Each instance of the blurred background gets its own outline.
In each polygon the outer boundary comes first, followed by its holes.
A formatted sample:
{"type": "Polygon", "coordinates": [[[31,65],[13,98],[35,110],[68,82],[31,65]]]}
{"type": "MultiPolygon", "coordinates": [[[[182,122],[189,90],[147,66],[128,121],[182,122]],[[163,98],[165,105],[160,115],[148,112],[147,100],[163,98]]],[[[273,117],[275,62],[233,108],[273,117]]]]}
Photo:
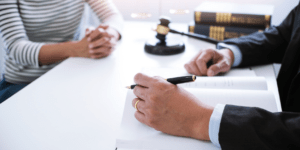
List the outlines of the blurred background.
{"type": "Polygon", "coordinates": [[[165,15],[171,17],[173,22],[188,23],[193,20],[193,12],[195,8],[203,2],[207,1],[222,2],[228,2],[240,4],[257,4],[274,5],[274,12],[272,20],[272,25],[277,25],[286,17],[287,13],[299,3],[299,0],[125,0],[127,1],[121,0],[113,0],[115,4],[121,12],[126,20],[130,20],[153,21],[157,21],[160,15],[165,15]],[[145,18],[136,18],[133,14],[137,13],[146,13],[150,15],[145,15],[145,18]]]}
{"type": "MultiPolygon", "coordinates": [[[[172,22],[183,23],[189,24],[188,23],[193,20],[194,9],[203,2],[210,0],[112,0],[123,15],[125,21],[153,21],[157,23],[159,16],[163,15],[168,16],[172,18],[172,22]]],[[[274,12],[272,18],[271,25],[279,25],[281,22],[287,15],[299,2],[299,0],[212,0],[215,2],[228,2],[240,4],[253,4],[274,5],[274,12]]],[[[85,7],[86,9],[83,20],[89,22],[92,24],[97,23],[95,15],[90,15],[91,11],[89,7],[85,7]]],[[[2,73],[3,67],[4,58],[3,43],[0,37],[0,73],[2,73]]]]}

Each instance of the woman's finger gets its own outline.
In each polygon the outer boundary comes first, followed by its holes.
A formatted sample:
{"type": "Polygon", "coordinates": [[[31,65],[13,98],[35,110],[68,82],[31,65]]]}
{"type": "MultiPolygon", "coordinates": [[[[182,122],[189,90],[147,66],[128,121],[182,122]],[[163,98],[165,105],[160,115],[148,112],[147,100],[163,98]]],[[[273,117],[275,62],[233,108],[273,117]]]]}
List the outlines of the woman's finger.
{"type": "Polygon", "coordinates": [[[109,44],[111,40],[111,39],[107,37],[102,37],[104,38],[101,38],[90,43],[89,45],[89,49],[94,49],[100,47],[105,45],[103,44],[107,44],[104,46],[109,45],[111,44],[109,44]]]}
{"type": "Polygon", "coordinates": [[[112,48],[110,47],[100,47],[96,49],[89,50],[89,53],[92,55],[105,54],[111,52],[112,48]]]}
{"type": "Polygon", "coordinates": [[[91,42],[98,39],[102,37],[108,37],[108,33],[103,29],[102,28],[98,28],[96,29],[92,32],[91,33],[87,40],[90,42],[91,42]]]}

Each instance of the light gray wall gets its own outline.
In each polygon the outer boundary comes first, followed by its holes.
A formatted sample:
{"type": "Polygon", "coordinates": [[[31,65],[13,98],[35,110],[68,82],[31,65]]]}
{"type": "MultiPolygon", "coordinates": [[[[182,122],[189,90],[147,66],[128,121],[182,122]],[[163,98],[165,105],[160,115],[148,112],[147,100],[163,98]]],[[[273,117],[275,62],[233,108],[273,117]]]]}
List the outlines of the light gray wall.
{"type": "MultiPolygon", "coordinates": [[[[171,17],[173,22],[177,22],[188,23],[193,20],[193,11],[197,6],[203,2],[208,1],[212,1],[212,0],[112,0],[123,15],[126,21],[127,20],[153,21],[158,21],[159,15],[165,15],[171,17]],[[131,13],[137,13],[142,12],[151,13],[152,17],[145,19],[134,19],[131,17],[131,13]],[[185,9],[183,10],[189,9],[190,13],[183,15],[174,15],[170,14],[169,10],[173,8],[174,9],[185,9]]],[[[274,5],[274,12],[272,20],[272,25],[279,25],[282,21],[290,11],[293,8],[299,3],[299,0],[242,0],[214,0],[213,1],[228,2],[242,4],[257,4],[274,5]]]]}

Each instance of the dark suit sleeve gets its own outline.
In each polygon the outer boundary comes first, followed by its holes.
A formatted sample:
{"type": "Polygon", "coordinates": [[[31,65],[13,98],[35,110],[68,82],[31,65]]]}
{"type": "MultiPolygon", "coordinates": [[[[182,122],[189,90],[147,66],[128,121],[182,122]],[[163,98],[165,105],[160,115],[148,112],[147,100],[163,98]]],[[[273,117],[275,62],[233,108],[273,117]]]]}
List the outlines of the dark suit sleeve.
{"type": "Polygon", "coordinates": [[[290,13],[286,18],[279,26],[275,27],[273,26],[263,32],[259,32],[246,36],[238,38],[230,39],[224,41],[225,44],[230,44],[237,45],[241,51],[242,55],[242,63],[238,66],[243,67],[252,65],[256,65],[270,63],[279,63],[282,61],[284,54],[292,35],[292,31],[293,27],[295,14],[299,6],[296,6],[290,13]]]}
{"type": "Polygon", "coordinates": [[[221,121],[219,135],[219,140],[222,150],[295,150],[300,150],[300,114],[296,113],[289,113],[285,112],[279,113],[272,113],[262,109],[256,108],[234,106],[230,105],[226,105],[223,114],[221,121]]]}

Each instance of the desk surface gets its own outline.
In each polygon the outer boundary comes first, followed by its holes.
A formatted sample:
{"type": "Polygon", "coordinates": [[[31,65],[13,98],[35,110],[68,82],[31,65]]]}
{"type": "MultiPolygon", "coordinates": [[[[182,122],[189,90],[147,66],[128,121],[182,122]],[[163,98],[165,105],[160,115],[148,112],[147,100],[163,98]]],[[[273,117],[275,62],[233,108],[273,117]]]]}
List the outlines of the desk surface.
{"type": "MultiPolygon", "coordinates": [[[[123,109],[125,101],[126,91],[125,86],[133,83],[133,76],[144,67],[183,67],[184,63],[188,62],[200,49],[209,48],[214,48],[214,45],[188,38],[174,35],[172,37],[182,38],[186,44],[186,52],[178,55],[170,56],[156,56],[145,53],[143,49],[145,41],[155,37],[155,33],[151,31],[151,27],[155,27],[156,23],[132,22],[126,22],[123,37],[116,50],[112,55],[106,58],[97,60],[78,58],[69,58],[0,105],[0,150],[49,150],[58,149],[64,150],[68,149],[77,150],[87,149],[92,150],[114,150],[116,137],[121,121],[123,109]]],[[[258,76],[265,76],[268,82],[269,90],[274,92],[279,107],[280,109],[279,97],[274,73],[272,65],[253,67],[258,76]]],[[[187,25],[179,24],[175,24],[172,28],[187,31],[187,25]]]]}

